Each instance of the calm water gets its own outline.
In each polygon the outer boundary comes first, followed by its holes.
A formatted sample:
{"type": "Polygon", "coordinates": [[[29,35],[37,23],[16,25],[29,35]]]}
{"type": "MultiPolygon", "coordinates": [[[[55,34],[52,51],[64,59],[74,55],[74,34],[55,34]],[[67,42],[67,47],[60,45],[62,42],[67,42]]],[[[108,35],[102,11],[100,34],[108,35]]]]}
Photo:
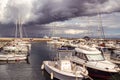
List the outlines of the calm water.
{"type": "Polygon", "coordinates": [[[0,80],[50,80],[50,78],[48,74],[44,71],[43,71],[39,68],[41,68],[41,65],[43,60],[47,60],[52,59],[52,54],[54,55],[52,51],[45,45],[43,44],[45,43],[33,43],[32,46],[32,48],[29,59],[30,63],[31,64],[23,63],[14,63],[4,64],[0,64],[0,80]]]}
{"type": "MultiPolygon", "coordinates": [[[[48,47],[45,43],[32,43],[32,48],[29,59],[30,64],[24,63],[14,63],[4,64],[0,64],[0,80],[50,80],[50,76],[49,75],[46,71],[42,71],[41,68],[42,61],[46,60],[50,60],[56,55],[55,52],[56,51],[54,51],[48,47]]],[[[98,79],[93,79],[96,80],[98,79]]]]}

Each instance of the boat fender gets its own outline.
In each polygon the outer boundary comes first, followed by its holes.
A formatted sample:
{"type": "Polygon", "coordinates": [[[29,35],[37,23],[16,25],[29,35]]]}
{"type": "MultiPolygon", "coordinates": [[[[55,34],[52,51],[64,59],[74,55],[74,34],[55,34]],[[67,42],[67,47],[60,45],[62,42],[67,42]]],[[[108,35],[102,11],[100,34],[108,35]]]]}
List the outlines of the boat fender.
{"type": "Polygon", "coordinates": [[[85,77],[91,79],[89,80],[94,80],[88,75],[88,71],[85,69],[85,71],[82,71],[81,74],[82,75],[85,77]]]}
{"type": "Polygon", "coordinates": [[[83,75],[86,76],[88,75],[88,71],[86,69],[80,73],[83,75]]]}
{"type": "Polygon", "coordinates": [[[87,71],[85,63],[83,65],[83,69],[81,74],[86,75],[88,75],[88,71],[87,71]]]}
{"type": "Polygon", "coordinates": [[[20,61],[18,57],[15,61],[18,62],[20,61]]]}
{"type": "Polygon", "coordinates": [[[8,58],[6,60],[8,64],[9,59],[8,61],[8,58]]]}
{"type": "Polygon", "coordinates": [[[44,67],[44,64],[42,64],[41,68],[43,71],[44,67]]]}
{"type": "Polygon", "coordinates": [[[81,74],[81,71],[76,71],[75,74],[76,78],[77,77],[81,74]]]}
{"type": "Polygon", "coordinates": [[[120,72],[120,68],[117,66],[113,68],[115,69],[115,70],[119,72],[120,72]]]}
{"type": "Polygon", "coordinates": [[[52,80],[53,80],[54,75],[53,75],[52,71],[50,75],[52,80]]]}

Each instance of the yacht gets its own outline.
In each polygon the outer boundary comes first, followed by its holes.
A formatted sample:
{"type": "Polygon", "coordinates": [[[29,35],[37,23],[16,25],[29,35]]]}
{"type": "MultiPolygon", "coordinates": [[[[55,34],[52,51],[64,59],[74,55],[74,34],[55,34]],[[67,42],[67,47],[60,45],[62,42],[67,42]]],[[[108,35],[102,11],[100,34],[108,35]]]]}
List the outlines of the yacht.
{"type": "Polygon", "coordinates": [[[95,47],[102,52],[102,54],[106,57],[104,58],[118,65],[119,67],[120,65],[120,50],[118,48],[114,49],[108,48],[109,47],[100,46],[95,47]]]}
{"type": "Polygon", "coordinates": [[[84,66],[77,65],[69,60],[68,58],[73,55],[71,54],[73,53],[68,52],[70,51],[58,50],[61,52],[58,52],[58,54],[57,58],[58,56],[57,60],[51,61],[43,61],[43,66],[42,64],[41,69],[44,69],[50,74],[51,78],[51,79],[56,78],[62,80],[83,80],[84,78],[88,78],[88,72],[84,66]]]}
{"type": "Polygon", "coordinates": [[[112,75],[118,74],[120,70],[118,66],[111,62],[105,59],[102,53],[100,52],[102,51],[100,51],[94,47],[91,47],[87,45],[83,45],[81,46],[77,47],[79,48],[75,48],[75,52],[74,52],[72,57],[70,59],[71,61],[77,63],[75,64],[79,64],[81,65],[85,64],[85,65],[87,68],[90,76],[92,77],[105,79],[105,80],[110,78],[111,76],[112,78],[112,75]]]}

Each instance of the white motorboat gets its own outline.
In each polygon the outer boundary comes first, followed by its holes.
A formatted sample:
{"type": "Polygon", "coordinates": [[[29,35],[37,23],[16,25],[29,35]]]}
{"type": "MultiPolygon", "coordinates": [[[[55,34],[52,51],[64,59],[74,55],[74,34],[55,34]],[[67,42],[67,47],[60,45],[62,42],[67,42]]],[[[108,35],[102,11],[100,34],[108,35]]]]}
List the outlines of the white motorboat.
{"type": "Polygon", "coordinates": [[[47,44],[52,45],[64,45],[64,42],[62,41],[60,41],[60,37],[51,37],[52,41],[48,41],[47,44]]]}
{"type": "Polygon", "coordinates": [[[31,50],[31,43],[28,41],[23,41],[23,40],[18,38],[17,40],[17,38],[13,40],[15,41],[11,42],[15,45],[23,46],[28,48],[28,50],[31,50]]]}
{"type": "Polygon", "coordinates": [[[64,42],[57,40],[51,40],[53,41],[48,41],[47,44],[53,44],[60,45],[64,45],[64,42]]]}
{"type": "Polygon", "coordinates": [[[28,57],[26,53],[20,53],[22,52],[17,53],[11,52],[1,52],[0,55],[0,61],[18,61],[27,60],[27,56],[28,57]]]}
{"type": "Polygon", "coordinates": [[[78,47],[78,43],[76,44],[72,42],[74,41],[69,41],[65,42],[64,46],[70,46],[75,48],[78,47]]]}
{"type": "Polygon", "coordinates": [[[101,52],[101,51],[98,50],[98,49],[90,47],[86,45],[82,46],[84,45],[80,46],[79,48],[75,48],[75,52],[74,52],[72,57],[70,59],[71,61],[81,65],[84,64],[85,64],[89,72],[89,74],[91,77],[95,77],[105,79],[107,79],[111,77],[116,74],[118,74],[118,73],[120,70],[118,66],[107,60],[106,60],[101,52]]]}
{"type": "Polygon", "coordinates": [[[112,62],[117,64],[120,65],[120,50],[114,50],[111,52],[110,59],[112,62]]]}
{"type": "Polygon", "coordinates": [[[50,48],[56,48],[54,49],[61,47],[63,45],[64,45],[65,42],[57,40],[51,40],[53,41],[48,41],[47,44],[50,48]]]}
{"type": "Polygon", "coordinates": [[[71,56],[69,52],[61,52],[58,54],[58,58],[60,59],[53,61],[43,61],[43,66],[42,64],[41,68],[44,69],[50,74],[51,78],[51,79],[56,78],[62,80],[81,80],[85,78],[88,78],[88,72],[84,66],[74,64],[74,63],[69,60],[68,61],[68,57],[72,56],[72,53],[71,56]]]}
{"type": "Polygon", "coordinates": [[[120,50],[118,48],[114,49],[112,49],[107,47],[97,46],[96,48],[101,51],[105,58],[106,59],[118,65],[119,67],[120,65],[120,50]]]}
{"type": "Polygon", "coordinates": [[[28,52],[29,51],[27,46],[21,45],[6,45],[8,46],[4,46],[3,49],[4,51],[8,51],[13,52],[11,51],[16,52],[28,52]]]}

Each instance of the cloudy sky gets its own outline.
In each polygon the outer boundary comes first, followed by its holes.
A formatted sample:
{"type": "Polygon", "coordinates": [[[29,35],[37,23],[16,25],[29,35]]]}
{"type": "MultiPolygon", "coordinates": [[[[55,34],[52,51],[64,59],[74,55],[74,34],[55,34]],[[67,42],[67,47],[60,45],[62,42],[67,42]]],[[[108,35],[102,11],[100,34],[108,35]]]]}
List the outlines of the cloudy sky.
{"type": "Polygon", "coordinates": [[[21,23],[23,24],[23,28],[24,36],[33,37],[41,37],[45,35],[53,36],[74,37],[81,37],[85,36],[98,37],[104,37],[103,35],[104,33],[105,37],[111,37],[109,38],[115,37],[119,37],[120,39],[120,0],[0,0],[0,36],[3,37],[7,37],[14,36],[15,32],[15,25],[17,20],[21,19],[21,23]]]}

